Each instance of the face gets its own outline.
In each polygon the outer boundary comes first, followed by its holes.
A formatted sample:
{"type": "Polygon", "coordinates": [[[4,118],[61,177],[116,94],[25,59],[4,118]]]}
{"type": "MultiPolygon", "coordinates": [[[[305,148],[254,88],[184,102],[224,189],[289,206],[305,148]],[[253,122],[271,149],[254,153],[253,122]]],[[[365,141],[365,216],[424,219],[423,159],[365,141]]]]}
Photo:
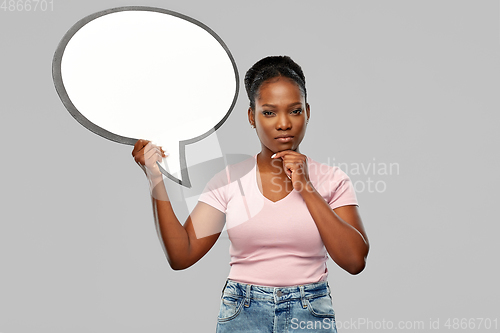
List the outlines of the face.
{"type": "Polygon", "coordinates": [[[250,124],[254,125],[258,136],[261,142],[263,152],[267,151],[271,154],[285,150],[293,150],[297,151],[306,131],[306,123],[309,118],[310,112],[309,107],[297,84],[293,81],[287,78],[281,77],[277,77],[264,82],[261,86],[255,101],[255,110],[249,109],[248,113],[250,124]]]}

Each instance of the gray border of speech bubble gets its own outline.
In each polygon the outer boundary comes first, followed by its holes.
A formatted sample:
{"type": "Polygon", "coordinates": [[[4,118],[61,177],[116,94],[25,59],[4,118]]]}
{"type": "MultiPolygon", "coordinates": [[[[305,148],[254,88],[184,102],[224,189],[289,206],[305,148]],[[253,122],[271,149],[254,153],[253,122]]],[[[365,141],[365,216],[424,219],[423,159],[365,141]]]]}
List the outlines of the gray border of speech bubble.
{"type": "Polygon", "coordinates": [[[71,101],[63,84],[61,70],[61,64],[64,51],[69,41],[76,33],[81,28],[91,21],[105,15],[121,11],[152,11],[166,14],[178,17],[197,25],[209,32],[221,45],[225,50],[233,65],[235,75],[236,85],[235,94],[231,105],[228,111],[222,119],[211,129],[205,133],[193,138],[179,142],[179,151],[181,171],[181,180],[171,175],[157,162],[161,171],[166,177],[179,184],[189,188],[191,187],[189,176],[187,170],[185,151],[185,146],[198,141],[208,136],[213,133],[226,121],[233,109],[236,103],[239,91],[239,77],[237,67],[234,59],[228,48],[221,38],[212,30],[207,26],[200,22],[192,18],[182,14],[162,8],[142,6],[123,6],[100,11],[90,15],[80,20],[69,29],[60,42],[54,54],[52,65],[52,74],[55,87],[58,94],[64,105],[73,117],[82,125],[96,134],[110,140],[123,144],[134,145],[137,139],[120,136],[98,126],[90,121],[82,114],[77,109],[71,101]]]}

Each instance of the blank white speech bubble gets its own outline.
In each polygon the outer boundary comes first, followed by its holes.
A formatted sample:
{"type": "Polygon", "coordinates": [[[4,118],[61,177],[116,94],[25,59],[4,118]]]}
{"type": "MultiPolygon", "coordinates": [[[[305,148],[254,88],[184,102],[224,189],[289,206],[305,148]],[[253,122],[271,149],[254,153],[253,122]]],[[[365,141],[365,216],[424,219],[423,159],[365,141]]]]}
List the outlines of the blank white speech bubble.
{"type": "Polygon", "coordinates": [[[56,89],[63,103],[75,119],[94,133],[116,142],[134,145],[138,138],[150,140],[163,148],[170,154],[160,164],[162,172],[171,179],[190,188],[185,157],[185,145],[198,141],[212,133],[227,119],[236,102],[239,88],[238,72],[233,58],[223,41],[209,28],[200,22],[181,14],[158,8],[133,6],[135,7],[121,7],[95,13],[77,22],[64,36],[55,53],[53,63],[53,77],[56,89]]]}

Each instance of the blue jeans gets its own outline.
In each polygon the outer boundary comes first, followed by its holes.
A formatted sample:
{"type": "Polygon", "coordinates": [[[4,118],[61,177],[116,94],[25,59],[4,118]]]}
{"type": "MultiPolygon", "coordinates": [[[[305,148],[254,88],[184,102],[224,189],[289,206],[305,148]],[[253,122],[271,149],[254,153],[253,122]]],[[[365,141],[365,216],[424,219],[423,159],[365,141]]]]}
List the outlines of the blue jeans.
{"type": "Polygon", "coordinates": [[[223,289],[216,333],[233,333],[237,332],[254,333],[316,332],[337,332],[335,322],[335,314],[333,309],[329,286],[327,281],[309,284],[287,287],[275,287],[261,286],[241,283],[228,279],[223,289]]]}

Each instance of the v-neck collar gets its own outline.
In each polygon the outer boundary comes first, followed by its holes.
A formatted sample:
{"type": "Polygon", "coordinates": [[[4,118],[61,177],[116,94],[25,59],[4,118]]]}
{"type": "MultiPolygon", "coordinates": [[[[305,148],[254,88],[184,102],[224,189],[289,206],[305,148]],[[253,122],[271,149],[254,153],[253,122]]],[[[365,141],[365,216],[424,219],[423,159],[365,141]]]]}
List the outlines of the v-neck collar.
{"type": "Polygon", "coordinates": [[[275,201],[273,201],[266,197],[261,191],[258,185],[257,177],[258,175],[258,168],[257,157],[258,153],[254,155],[254,160],[255,164],[254,165],[252,179],[253,177],[253,183],[256,188],[256,190],[261,196],[265,200],[270,203],[274,205],[275,205],[283,201],[289,197],[290,197],[292,193],[296,191],[297,190],[293,189],[284,197],[279,200],[275,201]]]}

